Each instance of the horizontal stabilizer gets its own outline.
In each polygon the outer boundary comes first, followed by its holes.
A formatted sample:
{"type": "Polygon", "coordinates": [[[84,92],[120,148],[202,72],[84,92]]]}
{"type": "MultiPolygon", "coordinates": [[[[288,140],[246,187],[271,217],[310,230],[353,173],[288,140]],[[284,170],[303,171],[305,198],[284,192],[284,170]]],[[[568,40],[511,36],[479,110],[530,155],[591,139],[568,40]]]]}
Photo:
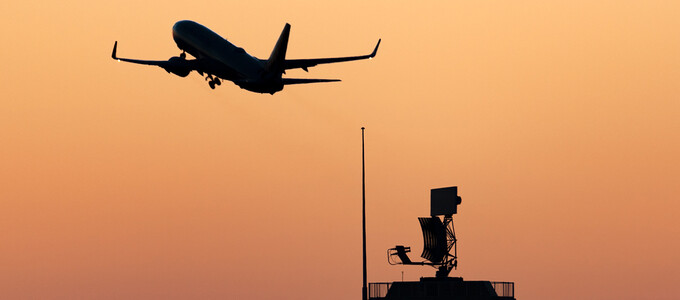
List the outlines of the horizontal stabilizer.
{"type": "Polygon", "coordinates": [[[342,81],[339,79],[306,79],[286,78],[281,79],[283,80],[283,85],[302,84],[311,83],[330,82],[335,82],[342,81]]]}

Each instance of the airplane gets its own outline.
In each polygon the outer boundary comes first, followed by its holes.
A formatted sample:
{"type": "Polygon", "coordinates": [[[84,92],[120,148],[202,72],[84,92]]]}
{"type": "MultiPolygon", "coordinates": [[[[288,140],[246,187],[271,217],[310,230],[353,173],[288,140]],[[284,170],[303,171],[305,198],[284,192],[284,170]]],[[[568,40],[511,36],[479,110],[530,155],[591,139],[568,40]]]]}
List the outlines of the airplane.
{"type": "Polygon", "coordinates": [[[287,69],[301,69],[308,72],[308,68],[322,64],[368,59],[375,57],[381,40],[380,38],[372,53],[366,55],[329,58],[303,59],[285,59],[291,26],[287,22],[268,59],[259,59],[250,55],[243,49],[234,45],[203,25],[189,20],[183,20],[175,23],[172,29],[173,39],[182,53],[165,61],[140,60],[117,57],[117,41],[115,41],[112,54],[112,59],[131,63],[156,66],[163,68],[169,73],[184,77],[188,76],[191,71],[195,71],[206,78],[211,89],[221,84],[221,80],[229,80],[241,88],[252,92],[273,94],[284,89],[284,85],[341,81],[337,79],[281,78],[287,69]],[[196,59],[186,59],[186,53],[191,55],[196,59]]]}

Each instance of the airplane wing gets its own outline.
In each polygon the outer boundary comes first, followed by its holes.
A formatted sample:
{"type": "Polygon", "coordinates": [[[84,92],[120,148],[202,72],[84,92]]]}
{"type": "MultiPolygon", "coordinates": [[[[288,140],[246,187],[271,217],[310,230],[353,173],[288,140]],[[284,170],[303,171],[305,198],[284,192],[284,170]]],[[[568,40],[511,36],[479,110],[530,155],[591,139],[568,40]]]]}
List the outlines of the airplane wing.
{"type": "Polygon", "coordinates": [[[284,60],[284,69],[291,69],[300,68],[308,72],[308,68],[315,66],[319,64],[324,64],[342,62],[357,60],[368,59],[372,58],[376,56],[379,45],[380,45],[381,40],[380,38],[372,53],[367,55],[359,56],[343,57],[329,58],[307,59],[300,59],[284,60]]]}
{"type": "Polygon", "coordinates": [[[182,77],[186,76],[193,70],[201,71],[200,67],[201,67],[200,63],[197,59],[189,60],[179,57],[173,57],[166,61],[139,60],[137,59],[120,58],[116,56],[117,48],[117,41],[115,41],[112,53],[112,58],[115,60],[138,64],[158,66],[166,70],[167,72],[175,74],[182,77]]]}

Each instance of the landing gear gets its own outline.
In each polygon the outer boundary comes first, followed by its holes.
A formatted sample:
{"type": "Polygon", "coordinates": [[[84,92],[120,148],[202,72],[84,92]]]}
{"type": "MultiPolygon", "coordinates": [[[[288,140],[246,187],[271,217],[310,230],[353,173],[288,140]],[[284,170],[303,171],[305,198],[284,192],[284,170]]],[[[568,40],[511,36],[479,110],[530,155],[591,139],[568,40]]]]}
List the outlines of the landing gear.
{"type": "Polygon", "coordinates": [[[215,89],[215,86],[217,86],[221,85],[221,81],[219,78],[215,77],[214,77],[210,74],[209,73],[205,79],[208,82],[211,89],[215,89]]]}

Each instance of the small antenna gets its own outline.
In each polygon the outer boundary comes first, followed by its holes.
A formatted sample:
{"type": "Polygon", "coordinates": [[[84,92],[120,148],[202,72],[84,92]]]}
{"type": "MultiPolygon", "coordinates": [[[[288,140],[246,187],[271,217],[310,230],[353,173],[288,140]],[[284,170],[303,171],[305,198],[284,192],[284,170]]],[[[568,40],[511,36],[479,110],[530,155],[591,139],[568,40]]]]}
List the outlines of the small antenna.
{"type": "Polygon", "coordinates": [[[361,127],[362,135],[362,223],[363,245],[363,277],[362,296],[362,300],[368,300],[367,281],[367,271],[366,236],[366,224],[365,201],[365,161],[364,138],[364,133],[365,127],[361,127]]]}

